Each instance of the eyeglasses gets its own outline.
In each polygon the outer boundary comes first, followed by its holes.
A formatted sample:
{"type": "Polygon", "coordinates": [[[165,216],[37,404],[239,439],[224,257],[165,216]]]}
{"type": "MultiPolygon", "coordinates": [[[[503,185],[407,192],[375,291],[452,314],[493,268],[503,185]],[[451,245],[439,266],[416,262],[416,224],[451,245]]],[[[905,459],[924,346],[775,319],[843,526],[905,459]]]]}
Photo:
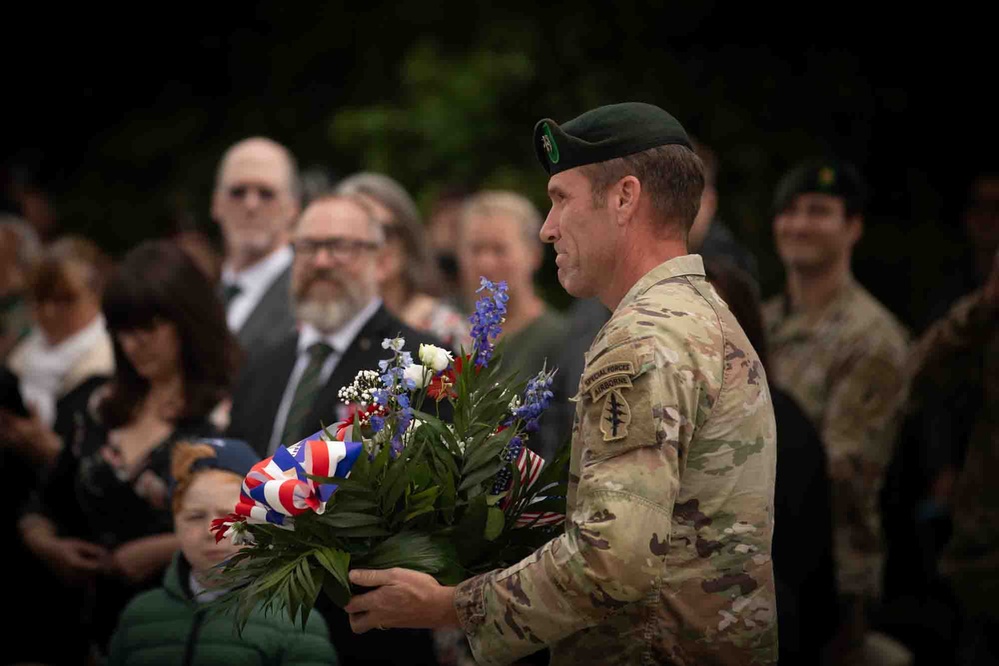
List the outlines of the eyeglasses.
{"type": "Polygon", "coordinates": [[[332,256],[340,260],[349,260],[362,253],[378,249],[380,245],[373,241],[336,237],[324,239],[311,239],[305,238],[296,240],[291,244],[297,255],[310,258],[316,256],[323,248],[332,256]]]}
{"type": "Polygon", "coordinates": [[[251,190],[255,190],[259,199],[264,202],[268,202],[272,200],[276,197],[277,193],[274,189],[264,186],[237,185],[229,188],[228,193],[231,198],[241,200],[245,198],[251,190]]]}

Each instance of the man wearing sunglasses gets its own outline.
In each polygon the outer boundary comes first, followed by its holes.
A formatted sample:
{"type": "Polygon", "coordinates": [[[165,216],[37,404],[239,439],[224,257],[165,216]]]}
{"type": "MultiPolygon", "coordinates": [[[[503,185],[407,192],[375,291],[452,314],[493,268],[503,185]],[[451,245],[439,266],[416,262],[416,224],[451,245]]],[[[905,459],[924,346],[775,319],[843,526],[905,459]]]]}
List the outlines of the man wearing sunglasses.
{"type": "Polygon", "coordinates": [[[221,227],[226,247],[226,257],[222,275],[221,293],[230,329],[235,333],[244,349],[253,353],[292,330],[295,322],[290,298],[292,251],[289,246],[290,227],[300,211],[300,182],[295,160],[287,148],[269,139],[256,137],[237,142],[225,153],[218,169],[211,210],[212,216],[221,227]]]}

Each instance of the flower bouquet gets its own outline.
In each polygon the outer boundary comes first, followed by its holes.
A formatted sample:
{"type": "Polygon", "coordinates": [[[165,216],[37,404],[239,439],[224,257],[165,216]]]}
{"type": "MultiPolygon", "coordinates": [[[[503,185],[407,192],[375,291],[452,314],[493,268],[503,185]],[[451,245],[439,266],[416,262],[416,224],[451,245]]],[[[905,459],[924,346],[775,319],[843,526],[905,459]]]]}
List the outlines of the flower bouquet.
{"type": "Polygon", "coordinates": [[[567,446],[547,464],[525,446],[527,440],[538,428],[538,420],[550,402],[553,371],[544,369],[525,382],[504,371],[494,342],[501,329],[508,297],[505,283],[493,284],[483,278],[475,313],[471,316],[473,348],[455,358],[443,349],[421,344],[416,364],[401,338],[384,340],[385,358],[376,370],[364,370],[339,395],[351,407],[351,420],[333,425],[257,464],[244,480],[239,504],[231,515],[212,523],[217,539],[229,537],[245,546],[223,566],[223,582],[231,590],[221,601],[236,607],[237,623],[242,626],[254,607],[280,608],[305,621],[319,594],[326,593],[337,605],[345,605],[351,596],[348,569],[405,567],[430,574],[447,585],[474,574],[516,562],[555,536],[565,515],[567,446]]]}

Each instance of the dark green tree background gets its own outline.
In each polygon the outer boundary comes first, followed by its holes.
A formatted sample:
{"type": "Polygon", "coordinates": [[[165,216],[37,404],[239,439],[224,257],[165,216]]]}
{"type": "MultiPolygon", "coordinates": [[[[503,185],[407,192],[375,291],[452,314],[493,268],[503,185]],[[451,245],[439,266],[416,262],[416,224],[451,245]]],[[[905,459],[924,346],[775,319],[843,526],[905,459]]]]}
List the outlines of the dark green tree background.
{"type": "MultiPolygon", "coordinates": [[[[546,210],[544,173],[535,165],[530,130],[541,116],[563,121],[597,104],[643,99],[664,106],[718,154],[721,215],[759,256],[765,293],[778,289],[782,278],[770,235],[772,189],[782,170],[803,157],[829,151],[858,163],[873,187],[867,227],[855,264],[857,275],[907,321],[917,320],[937,277],[961,259],[959,214],[963,193],[972,173],[995,166],[996,135],[982,71],[990,62],[970,29],[976,18],[956,9],[925,18],[914,13],[875,17],[867,6],[759,7],[716,2],[586,4],[559,2],[548,4],[391,3],[375,1],[348,8],[337,4],[252,2],[132,10],[62,9],[56,18],[28,5],[8,10],[2,162],[23,167],[51,196],[63,229],[91,236],[116,253],[163,231],[170,219],[186,213],[209,227],[208,202],[217,160],[228,144],[259,133],[287,143],[304,167],[321,167],[340,177],[361,168],[385,171],[407,185],[423,205],[440,189],[454,183],[516,188],[546,210]]],[[[549,295],[563,305],[550,264],[538,278],[549,295]]]]}

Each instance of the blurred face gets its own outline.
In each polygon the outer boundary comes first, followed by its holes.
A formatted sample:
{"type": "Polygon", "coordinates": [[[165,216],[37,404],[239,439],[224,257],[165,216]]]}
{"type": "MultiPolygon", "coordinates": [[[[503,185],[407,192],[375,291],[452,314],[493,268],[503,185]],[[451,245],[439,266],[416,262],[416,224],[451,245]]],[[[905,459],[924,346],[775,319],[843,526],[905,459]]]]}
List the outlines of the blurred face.
{"type": "Polygon", "coordinates": [[[224,539],[218,543],[210,529],[212,520],[223,517],[231,513],[238,500],[242,481],[237,475],[219,470],[208,470],[197,473],[185,494],[178,510],[174,516],[174,530],[180,542],[180,548],[195,574],[203,583],[208,582],[212,568],[238,552],[239,547],[233,545],[231,539],[224,539]]]}
{"type": "Polygon", "coordinates": [[[973,193],[965,212],[965,225],[969,236],[977,249],[988,252],[995,252],[999,245],[999,178],[983,178],[977,181],[973,189],[973,193]]]}
{"type": "Polygon", "coordinates": [[[31,300],[34,319],[49,345],[58,345],[77,333],[93,322],[100,312],[100,301],[87,285],[87,268],[76,264],[70,264],[63,270],[64,279],[57,288],[31,300]]]}
{"type": "Polygon", "coordinates": [[[213,216],[221,226],[228,246],[234,253],[261,258],[284,243],[291,224],[298,211],[291,190],[289,165],[284,154],[271,144],[250,141],[232,150],[224,163],[213,199],[213,216]]]}
{"type": "Polygon", "coordinates": [[[553,205],[540,232],[543,242],[553,243],[557,253],[556,260],[559,281],[569,294],[578,297],[591,297],[597,295],[599,289],[606,281],[613,268],[617,233],[606,202],[594,208],[592,198],[592,191],[589,179],[580,168],[574,168],[555,175],[549,179],[548,193],[553,205]]]}
{"type": "Polygon", "coordinates": [[[851,252],[861,233],[861,222],[859,216],[847,218],[842,198],[820,193],[805,193],[795,197],[786,208],[778,213],[774,221],[774,232],[777,249],[785,266],[790,269],[809,272],[823,272],[849,258],[851,252]]]}
{"type": "Polygon", "coordinates": [[[539,266],[541,253],[535,244],[525,238],[522,224],[512,215],[500,213],[498,214],[471,216],[462,223],[458,247],[458,259],[462,282],[466,297],[474,300],[474,293],[479,287],[481,275],[494,282],[503,280],[507,281],[511,294],[524,293],[532,288],[533,275],[539,266]]]}
{"type": "Polygon", "coordinates": [[[377,295],[377,254],[381,245],[365,210],[348,200],[336,199],[315,203],[306,209],[294,232],[293,245],[295,252],[292,276],[292,289],[299,321],[310,323],[321,331],[328,333],[334,332],[354,316],[377,295]]]}
{"type": "Polygon", "coordinates": [[[175,324],[166,320],[157,318],[149,327],[115,332],[114,336],[128,360],[142,378],[150,382],[174,376],[179,370],[181,363],[181,347],[180,338],[175,324]]]}

